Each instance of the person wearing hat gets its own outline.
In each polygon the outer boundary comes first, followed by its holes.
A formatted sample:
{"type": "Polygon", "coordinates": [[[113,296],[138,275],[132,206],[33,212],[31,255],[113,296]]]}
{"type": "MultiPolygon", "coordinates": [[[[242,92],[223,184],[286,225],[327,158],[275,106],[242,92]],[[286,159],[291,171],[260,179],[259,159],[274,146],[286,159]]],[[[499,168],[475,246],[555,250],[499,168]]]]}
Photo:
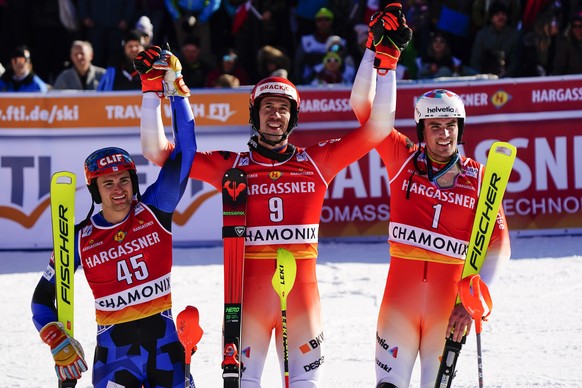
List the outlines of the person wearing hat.
{"type": "MultiPolygon", "coordinates": [[[[143,104],[155,104],[164,96],[170,98],[174,135],[177,144],[171,155],[161,169],[156,180],[140,195],[136,164],[129,151],[116,147],[100,148],[92,152],[84,162],[85,181],[92,200],[88,216],[74,227],[74,252],[70,252],[75,269],[82,269],[94,297],[97,337],[93,361],[92,386],[96,388],[115,387],[185,387],[185,354],[172,317],[171,271],[172,265],[172,217],[185,190],[189,172],[196,150],[193,114],[187,98],[187,87],[181,86],[178,93],[180,63],[175,56],[170,55],[164,60],[170,64],[167,70],[151,70],[144,74],[143,90],[154,102],[144,99],[143,104]],[[100,205],[100,212],[93,214],[94,204],[100,205]]],[[[56,283],[55,260],[60,259],[53,254],[34,291],[31,305],[33,322],[42,340],[50,347],[55,363],[55,371],[60,381],[80,379],[88,367],[81,344],[65,331],[63,323],[58,321],[55,305],[56,283]]],[[[137,62],[147,63],[146,53],[137,62]]]]}
{"type": "Polygon", "coordinates": [[[293,14],[296,26],[295,37],[296,42],[300,40],[301,36],[313,33],[315,28],[314,21],[316,13],[323,7],[327,6],[329,0],[296,0],[293,14]]]}
{"type": "Polygon", "coordinates": [[[41,78],[34,73],[32,64],[30,51],[28,47],[23,45],[16,48],[12,53],[10,59],[10,66],[0,78],[0,92],[47,92],[49,87],[41,78]]]}
{"type": "Polygon", "coordinates": [[[324,57],[322,63],[323,66],[320,71],[317,72],[311,84],[315,86],[322,85],[343,84],[350,83],[345,81],[344,81],[342,73],[342,59],[340,55],[334,52],[328,52],[324,57]]]}
{"type": "Polygon", "coordinates": [[[141,89],[140,75],[134,67],[133,62],[139,53],[144,50],[144,37],[142,33],[136,30],[129,30],[126,34],[122,43],[122,58],[115,64],[106,68],[106,72],[99,83],[97,90],[100,91],[126,90],[137,90],[141,89]]]}
{"type": "MultiPolygon", "coordinates": [[[[323,59],[327,52],[327,43],[329,38],[334,35],[333,26],[334,14],[327,8],[320,8],[315,16],[315,30],[312,34],[302,35],[299,46],[296,52],[294,64],[295,64],[295,78],[297,83],[302,84],[309,84],[313,79],[317,71],[316,66],[322,63],[323,59]]],[[[345,39],[340,37],[339,43],[344,47],[348,44],[345,39]]]]}
{"type": "Polygon", "coordinates": [[[151,21],[148,16],[142,15],[137,21],[134,29],[142,33],[144,37],[144,47],[148,48],[152,45],[154,33],[154,29],[153,25],[151,21]]]}
{"type": "Polygon", "coordinates": [[[582,10],[578,10],[577,12],[574,12],[570,19],[570,22],[563,35],[557,42],[553,65],[553,70],[552,74],[556,75],[575,74],[582,74],[582,10]]]}
{"type": "MultiPolygon", "coordinates": [[[[326,42],[326,55],[330,53],[338,54],[341,60],[341,67],[342,83],[348,84],[352,84],[355,77],[356,71],[355,61],[348,51],[347,47],[344,44],[346,41],[337,35],[331,35],[326,42]]],[[[323,60],[321,64],[317,64],[314,68],[316,73],[320,73],[323,69],[325,64],[323,60]]]]}

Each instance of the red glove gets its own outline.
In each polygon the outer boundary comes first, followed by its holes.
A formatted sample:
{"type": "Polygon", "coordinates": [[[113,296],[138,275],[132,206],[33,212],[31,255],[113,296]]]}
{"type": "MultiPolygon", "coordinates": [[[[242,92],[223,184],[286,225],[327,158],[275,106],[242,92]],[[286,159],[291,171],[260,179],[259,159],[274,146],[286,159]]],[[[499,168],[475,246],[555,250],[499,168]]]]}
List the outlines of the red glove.
{"type": "Polygon", "coordinates": [[[373,27],[383,15],[383,12],[378,11],[373,14],[369,23],[368,34],[368,38],[366,44],[366,48],[375,51],[374,38],[373,27]]]}
{"type": "Polygon", "coordinates": [[[374,48],[376,54],[374,62],[374,66],[380,75],[386,75],[388,70],[395,70],[401,52],[408,44],[412,37],[412,31],[406,24],[406,20],[402,13],[402,6],[398,3],[391,3],[378,15],[374,16],[370,24],[369,41],[374,48]]]}
{"type": "Polygon", "coordinates": [[[152,92],[156,93],[159,97],[162,97],[164,91],[163,80],[165,73],[164,71],[155,69],[153,66],[156,60],[159,60],[162,51],[160,47],[156,46],[153,46],[139,53],[134,60],[134,67],[140,74],[142,86],[142,93],[152,92]]]}
{"type": "Polygon", "coordinates": [[[140,52],[134,60],[133,64],[135,69],[141,74],[145,74],[153,68],[154,62],[160,58],[161,48],[158,46],[152,46],[146,50],[140,52]]]}
{"type": "Polygon", "coordinates": [[[69,379],[80,379],[82,373],[88,370],[87,364],[84,358],[84,353],[82,348],[78,341],[71,337],[65,332],[62,322],[50,322],[40,330],[40,335],[42,340],[51,347],[51,351],[55,362],[55,370],[59,379],[63,381],[69,379]]]}
{"type": "Polygon", "coordinates": [[[144,74],[140,75],[142,86],[142,93],[152,92],[156,93],[160,99],[164,94],[164,87],[163,83],[165,72],[162,70],[152,69],[144,74]]]}

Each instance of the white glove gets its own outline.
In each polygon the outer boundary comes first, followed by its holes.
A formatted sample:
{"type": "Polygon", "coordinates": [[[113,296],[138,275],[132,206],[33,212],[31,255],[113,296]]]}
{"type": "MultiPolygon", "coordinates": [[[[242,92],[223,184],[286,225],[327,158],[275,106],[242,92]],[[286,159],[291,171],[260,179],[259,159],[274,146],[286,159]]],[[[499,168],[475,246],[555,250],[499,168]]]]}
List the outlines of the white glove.
{"type": "Polygon", "coordinates": [[[190,90],[185,84],[181,73],[182,69],[182,66],[178,58],[168,50],[163,50],[160,55],[160,59],[153,63],[153,69],[165,70],[164,81],[164,94],[166,98],[170,96],[175,96],[190,97],[190,90]]]}

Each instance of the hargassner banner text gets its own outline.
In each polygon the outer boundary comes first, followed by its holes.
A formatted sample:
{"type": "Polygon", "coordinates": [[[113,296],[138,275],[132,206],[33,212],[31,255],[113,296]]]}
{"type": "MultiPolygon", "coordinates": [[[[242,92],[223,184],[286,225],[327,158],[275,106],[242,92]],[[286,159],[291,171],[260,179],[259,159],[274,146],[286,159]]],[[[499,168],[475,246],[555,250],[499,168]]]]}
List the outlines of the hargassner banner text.
{"type": "MultiPolygon", "coordinates": [[[[518,156],[504,202],[510,228],[522,234],[580,232],[582,227],[582,101],[582,76],[565,78],[533,78],[512,80],[411,84],[399,84],[396,128],[416,141],[413,117],[414,100],[423,92],[438,87],[449,88],[463,97],[468,115],[462,151],[482,162],[486,162],[486,151],[494,140],[509,141],[518,148],[518,156]]],[[[0,94],[0,179],[3,183],[0,192],[0,249],[50,248],[51,242],[48,182],[55,171],[68,170],[78,175],[76,217],[78,222],[86,216],[90,206],[90,197],[85,187],[82,166],[85,157],[96,148],[115,145],[127,149],[137,160],[141,191],[154,180],[159,169],[141,156],[139,137],[141,93],[79,93],[65,92],[42,95],[18,94],[0,94]]],[[[326,238],[385,239],[390,213],[386,172],[376,152],[371,153],[339,174],[330,187],[322,212],[320,234],[326,238]]],[[[248,87],[228,91],[209,89],[194,92],[190,100],[196,119],[199,150],[221,149],[244,150],[251,131],[248,125],[248,87]]],[[[304,145],[328,138],[338,137],[358,125],[349,105],[349,89],[311,89],[300,89],[302,103],[299,127],[291,138],[295,144],[304,145]]],[[[220,241],[220,199],[213,187],[192,180],[174,218],[174,240],[178,246],[220,241]]],[[[164,101],[162,111],[168,135],[171,121],[169,103],[164,101]]]]}

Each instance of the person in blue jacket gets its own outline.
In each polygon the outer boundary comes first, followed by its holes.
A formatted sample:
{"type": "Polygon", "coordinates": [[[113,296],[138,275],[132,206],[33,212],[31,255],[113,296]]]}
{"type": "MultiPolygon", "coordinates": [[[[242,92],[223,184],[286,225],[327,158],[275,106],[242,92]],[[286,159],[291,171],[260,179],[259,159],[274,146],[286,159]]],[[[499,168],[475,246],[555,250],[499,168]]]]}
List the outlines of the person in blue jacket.
{"type": "Polygon", "coordinates": [[[31,58],[31,54],[29,48],[24,45],[16,48],[13,52],[10,58],[10,66],[4,74],[0,78],[0,92],[47,92],[49,87],[41,78],[34,73],[31,58]]]}
{"type": "MultiPolygon", "coordinates": [[[[197,148],[194,131],[195,123],[188,99],[189,91],[182,82],[179,93],[172,91],[181,67],[175,56],[167,53],[165,59],[173,64],[166,70],[153,69],[144,51],[136,59],[136,68],[141,69],[145,105],[152,103],[146,97],[170,96],[174,136],[178,145],[162,168],[155,182],[140,196],[135,163],[128,151],[115,147],[101,148],[90,154],[84,162],[86,183],[92,198],[92,205],[87,218],[75,226],[74,236],[75,246],[74,259],[75,269],[82,268],[95,300],[95,313],[97,325],[97,338],[93,364],[93,386],[98,388],[113,387],[185,387],[184,348],[179,340],[171,309],[172,305],[170,276],[172,264],[172,217],[188,183],[190,169],[197,148]],[[100,212],[93,214],[94,203],[101,204],[100,212]]],[[[64,325],[58,321],[56,308],[55,257],[54,253],[34,292],[32,299],[32,320],[42,339],[51,348],[57,375],[60,380],[76,380],[88,369],[81,345],[64,330],[64,325]]]]}

